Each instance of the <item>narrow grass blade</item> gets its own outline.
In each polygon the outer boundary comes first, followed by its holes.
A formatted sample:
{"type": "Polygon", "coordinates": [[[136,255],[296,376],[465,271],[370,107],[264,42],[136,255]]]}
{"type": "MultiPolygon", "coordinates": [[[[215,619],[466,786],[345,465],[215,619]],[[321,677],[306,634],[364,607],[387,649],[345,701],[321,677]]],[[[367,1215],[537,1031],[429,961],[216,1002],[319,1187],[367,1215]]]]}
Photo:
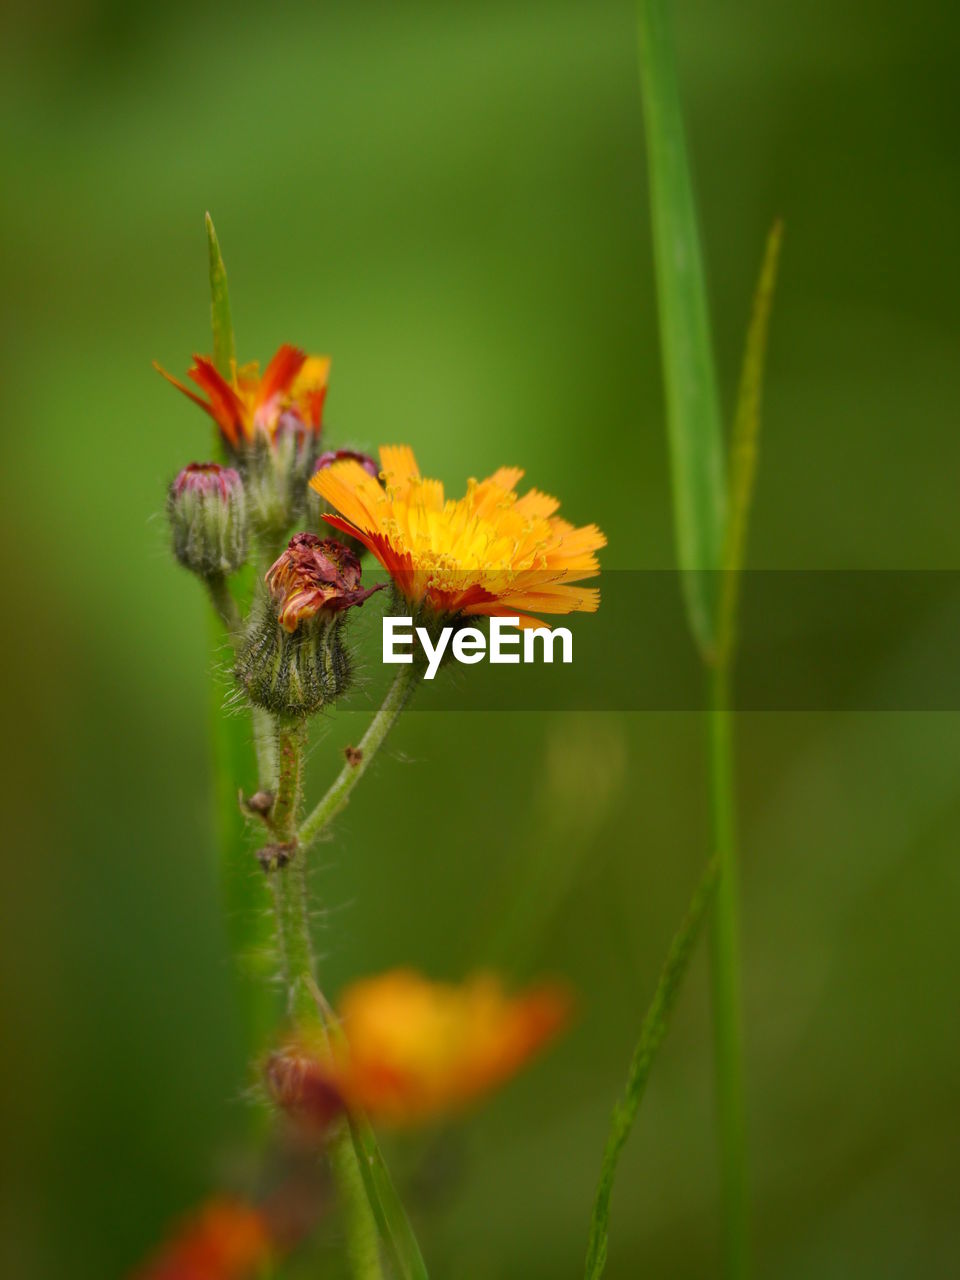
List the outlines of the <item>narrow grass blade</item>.
{"type": "MultiPolygon", "coordinates": [[[[258,1052],[275,1018],[276,996],[270,991],[269,978],[272,965],[269,899],[266,883],[247,851],[245,825],[237,803],[240,788],[248,794],[257,789],[258,781],[251,726],[248,717],[228,714],[224,708],[224,690],[215,679],[211,683],[210,728],[215,787],[215,817],[219,868],[229,941],[237,975],[239,1005],[248,1052],[258,1052]]],[[[235,353],[226,270],[210,213],[205,214],[208,249],[214,363],[225,377],[231,377],[235,353]]],[[[211,619],[213,653],[229,652],[230,639],[218,618],[211,619]]]]}
{"type": "Polygon", "coordinates": [[[719,867],[717,860],[713,858],[705,870],[690,902],[686,915],[672,942],[652,1001],[645,1016],[631,1062],[625,1090],[613,1113],[592,1214],[585,1268],[585,1280],[600,1280],[606,1264],[609,1232],[610,1202],[619,1159],[633,1126],[654,1060],[666,1033],[671,1015],[704,921],[704,917],[716,889],[719,867]]]}
{"type": "Polygon", "coordinates": [[[698,224],[685,139],[675,57],[665,0],[638,0],[641,85],[646,133],[661,347],[671,461],[677,551],[693,635],[702,652],[709,657],[715,648],[716,596],[715,571],[720,565],[726,502],[726,480],[722,427],[698,224]]]}
{"type": "Polygon", "coordinates": [[[213,361],[222,376],[230,379],[236,356],[226,271],[213,222],[208,211],[205,216],[208,246],[211,305],[211,320],[213,335],[213,361]]]}
{"type": "Polygon", "coordinates": [[[770,231],[755,293],[742,366],[731,446],[729,485],[729,510],[722,562],[723,572],[718,604],[717,643],[720,666],[725,666],[731,660],[736,641],[740,572],[744,565],[749,518],[755,484],[761,423],[761,403],[770,316],[778,268],[783,229],[782,222],[778,220],[770,231]]]}
{"type": "MultiPolygon", "coordinates": [[[[224,690],[219,681],[211,679],[209,715],[214,787],[214,822],[220,883],[229,945],[234,961],[237,998],[247,1053],[259,1052],[276,1016],[277,996],[270,983],[274,964],[271,943],[270,903],[266,881],[249,850],[244,821],[237,801],[240,788],[249,794],[256,789],[257,777],[249,722],[245,717],[227,714],[224,707],[224,690]]],[[[227,652],[228,639],[220,620],[211,612],[211,644],[216,656],[227,652]]]]}
{"type": "Polygon", "coordinates": [[[351,1134],[367,1193],[384,1242],[387,1246],[401,1280],[428,1280],[428,1273],[414,1232],[383,1157],[370,1124],[363,1116],[353,1114],[350,1118],[351,1134]]]}

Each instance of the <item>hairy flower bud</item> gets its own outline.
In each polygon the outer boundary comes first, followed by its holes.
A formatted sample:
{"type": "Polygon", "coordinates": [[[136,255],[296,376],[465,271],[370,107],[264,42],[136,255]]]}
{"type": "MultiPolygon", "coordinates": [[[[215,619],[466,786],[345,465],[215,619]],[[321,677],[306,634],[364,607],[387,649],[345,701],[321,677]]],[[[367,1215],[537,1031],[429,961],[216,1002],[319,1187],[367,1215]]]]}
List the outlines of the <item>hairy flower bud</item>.
{"type": "Polygon", "coordinates": [[[177,475],[168,492],[167,510],[171,528],[174,554],[179,563],[193,572],[206,578],[234,573],[244,564],[247,552],[247,527],[244,485],[237,470],[212,463],[190,463],[177,475]]]}
{"type": "Polygon", "coordinates": [[[322,1047],[294,1042],[271,1054],[264,1063],[264,1080],[271,1099],[292,1120],[309,1134],[322,1137],[344,1110],[344,1100],[337,1086],[329,1055],[322,1047]]]}
{"type": "Polygon", "coordinates": [[[280,716],[305,716],[334,701],[347,688],[351,662],[341,639],[346,609],[362,603],[380,587],[360,588],[361,571],[357,555],[337,541],[302,532],[290,540],[287,548],[265,575],[267,592],[255,608],[248,634],[237,663],[236,675],[254,703],[280,716]]]}
{"type": "Polygon", "coordinates": [[[346,459],[351,459],[357,462],[376,480],[379,475],[379,467],[373,458],[366,454],[348,449],[326,450],[317,459],[313,467],[314,474],[326,469],[334,463],[346,459]]]}

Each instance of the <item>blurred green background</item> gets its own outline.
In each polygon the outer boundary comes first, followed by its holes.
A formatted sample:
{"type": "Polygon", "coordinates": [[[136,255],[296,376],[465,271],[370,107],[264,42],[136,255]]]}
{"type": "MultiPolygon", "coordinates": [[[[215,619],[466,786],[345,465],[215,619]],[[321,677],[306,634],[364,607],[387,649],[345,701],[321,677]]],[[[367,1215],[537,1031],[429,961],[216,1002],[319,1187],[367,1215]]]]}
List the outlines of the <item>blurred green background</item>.
{"type": "MultiPolygon", "coordinates": [[[[7,544],[3,1028],[1,1270],[24,1280],[121,1276],[161,1236],[168,1221],[218,1185],[247,1119],[242,1055],[207,815],[206,691],[212,658],[201,591],[166,556],[163,487],[179,466],[210,451],[205,422],[149,369],[153,357],[177,372],[209,345],[203,211],[212,210],[227,259],[241,356],[266,358],[287,339],[335,357],[327,417],[331,439],[412,441],[424,468],[454,487],[507,461],[609,535],[606,567],[668,567],[673,559],[633,14],[631,3],[137,5],[69,0],[8,8],[0,53],[5,431],[0,516],[7,544]]],[[[715,315],[722,386],[729,406],[762,238],[776,213],[788,228],[770,355],[766,429],[750,563],[775,568],[957,567],[960,469],[958,15],[939,2],[678,3],[675,18],[715,315]]],[[[706,854],[701,722],[693,715],[424,714],[408,715],[314,867],[323,981],[332,994],[352,977],[404,962],[455,978],[482,960],[499,929],[512,977],[562,973],[580,991],[581,1019],[562,1045],[487,1105],[450,1130],[390,1143],[433,1274],[467,1280],[578,1276],[607,1120],[663,953],[706,854]],[[500,930],[530,865],[557,865],[528,931],[500,930]]],[[[956,1015],[960,723],[955,715],[743,715],[740,719],[748,1072],[758,1274],[777,1278],[947,1275],[959,1256],[960,1024],[956,1015]]],[[[704,1277],[718,1270],[709,1006],[701,955],[658,1065],[616,1188],[609,1276],[704,1277]]],[[[321,727],[310,765],[318,788],[379,689],[373,669],[354,700],[321,727]]],[[[320,1258],[337,1275],[332,1236],[320,1258]]]]}

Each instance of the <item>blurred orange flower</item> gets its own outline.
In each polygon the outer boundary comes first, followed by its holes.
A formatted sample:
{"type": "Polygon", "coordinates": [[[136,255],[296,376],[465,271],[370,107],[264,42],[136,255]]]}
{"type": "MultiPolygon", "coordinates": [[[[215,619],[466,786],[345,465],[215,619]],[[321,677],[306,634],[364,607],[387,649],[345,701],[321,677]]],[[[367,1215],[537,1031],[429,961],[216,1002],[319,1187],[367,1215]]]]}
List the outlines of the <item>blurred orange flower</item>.
{"type": "Polygon", "coordinates": [[[572,1006],[568,991],[555,985],[543,985],[511,998],[496,977],[482,973],[459,985],[431,981],[410,970],[399,970],[352,984],[342,996],[339,1012],[345,1037],[331,1046],[322,1036],[299,1037],[269,1059],[266,1071],[268,1084],[277,1102],[302,1120],[324,1127],[342,1106],[363,1108],[374,1121],[400,1126],[420,1123],[458,1109],[510,1078],[568,1023],[572,1006]]]}
{"type": "Polygon", "coordinates": [[[219,1197],[210,1199],[193,1215],[184,1222],[178,1231],[143,1268],[134,1273],[130,1280],[251,1280],[258,1275],[271,1256],[270,1236],[266,1219],[258,1209],[240,1200],[219,1197]]]}
{"type": "Polygon", "coordinates": [[[521,616],[521,625],[539,625],[524,612],[554,614],[596,610],[600,599],[597,589],[574,585],[599,573],[596,551],[607,543],[596,524],[578,528],[556,515],[560,501],[534,489],[519,497],[514,489],[524,474],[519,468],[502,468],[481,483],[470,479],[465,497],[445,500],[442,482],[421,477],[413,452],[408,446],[385,446],[380,449],[384,487],[359,463],[350,459],[336,461],[313,476],[310,485],[341,514],[323,516],[334,527],[362,542],[390,573],[400,593],[415,605],[425,601],[437,614],[521,616]]]}
{"type": "Polygon", "coordinates": [[[206,399],[195,393],[155,362],[155,367],[169,381],[214,419],[228,445],[236,451],[253,442],[259,431],[271,441],[284,424],[319,435],[331,361],[328,357],[310,356],[288,343],[278,349],[261,377],[256,361],[234,369],[229,381],[220,374],[209,357],[196,355],[187,376],[206,394],[206,399]]]}

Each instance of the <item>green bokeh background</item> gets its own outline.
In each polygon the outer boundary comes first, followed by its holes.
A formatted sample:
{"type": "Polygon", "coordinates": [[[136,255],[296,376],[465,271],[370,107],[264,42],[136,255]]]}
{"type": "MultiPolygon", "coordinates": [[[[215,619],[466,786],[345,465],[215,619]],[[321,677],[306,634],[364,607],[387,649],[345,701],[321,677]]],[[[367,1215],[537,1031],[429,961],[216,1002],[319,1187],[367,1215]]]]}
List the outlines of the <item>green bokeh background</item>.
{"type": "MultiPolygon", "coordinates": [[[[8,10],[0,55],[4,437],[6,849],[3,886],[2,1273],[27,1280],[119,1277],[160,1237],[168,1220],[237,1172],[227,1158],[247,1124],[245,1068],[219,906],[207,802],[206,691],[212,658],[200,590],[167,558],[161,501],[172,472],[210,447],[204,422],[149,369],[152,357],[177,371],[209,343],[202,212],[212,209],[229,267],[240,355],[266,357],[285,339],[334,355],[329,431],[362,443],[411,440],[425,469],[453,487],[508,461],[609,535],[608,567],[667,567],[673,556],[633,13],[629,2],[149,7],[78,0],[8,10]]],[[[778,213],[788,229],[770,353],[766,427],[750,563],[773,568],[957,567],[959,470],[957,16],[939,2],[679,3],[675,17],[727,407],[765,230],[778,213]]],[[[406,717],[314,868],[325,987],[402,962],[455,978],[483,959],[527,867],[556,861],[554,889],[504,958],[510,975],[565,974],[580,993],[580,1021],[554,1052],[462,1124],[388,1145],[436,1277],[554,1279],[578,1275],[607,1119],[662,955],[707,852],[701,724],[694,715],[419,714],[406,717]]],[[[758,1275],[782,1278],[945,1276],[960,1253],[957,967],[960,962],[960,723],[955,715],[747,715],[740,718],[748,1076],[758,1275]]],[[[718,1271],[709,1006],[701,955],[656,1071],[615,1192],[609,1276],[705,1277],[718,1271]]],[[[316,789],[357,734],[383,674],[372,668],[352,703],[323,725],[310,763],[316,789]]],[[[338,1275],[333,1226],[311,1274],[338,1275]]]]}

